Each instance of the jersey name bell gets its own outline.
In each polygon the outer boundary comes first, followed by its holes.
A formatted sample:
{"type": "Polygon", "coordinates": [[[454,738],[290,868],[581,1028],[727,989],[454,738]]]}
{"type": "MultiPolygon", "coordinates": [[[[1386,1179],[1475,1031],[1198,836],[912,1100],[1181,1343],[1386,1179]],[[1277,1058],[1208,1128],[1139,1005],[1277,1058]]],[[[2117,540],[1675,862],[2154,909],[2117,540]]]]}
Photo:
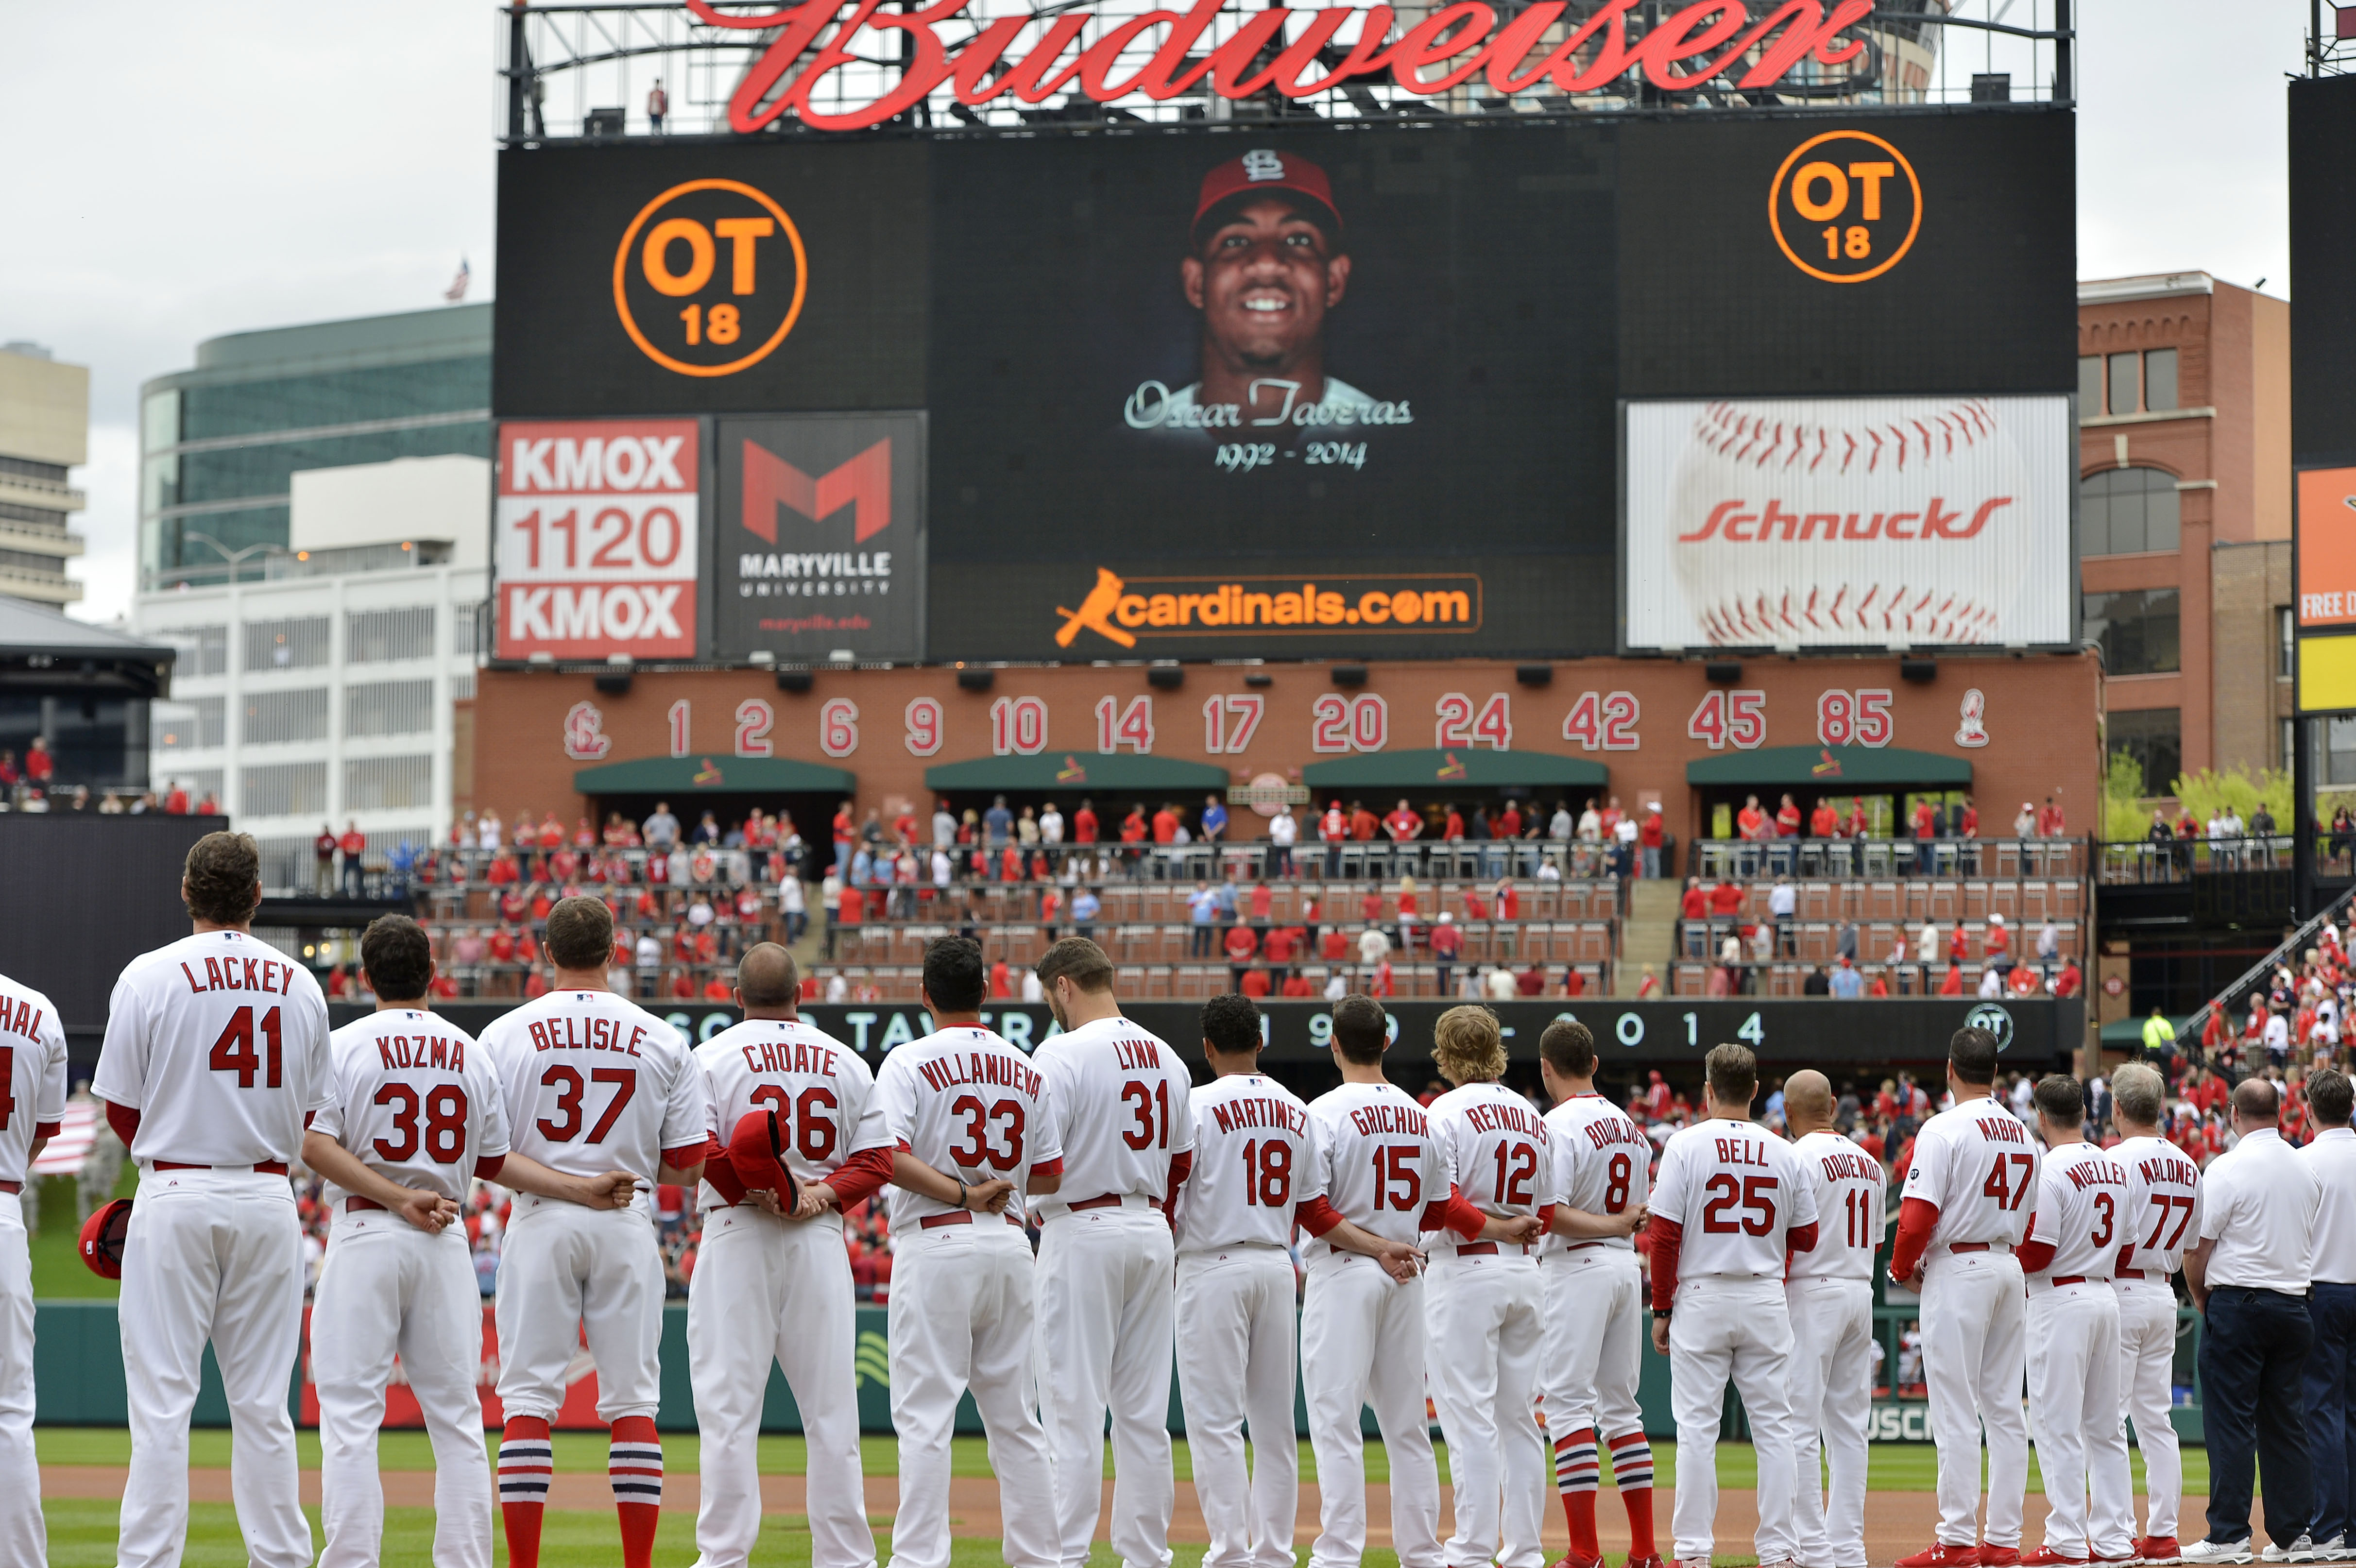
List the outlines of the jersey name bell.
{"type": "MultiPolygon", "coordinates": [[[[798,1019],[744,1019],[694,1049],[712,1101],[712,1134],[724,1147],[741,1119],[758,1111],[775,1112],[785,1146],[784,1161],[798,1184],[824,1181],[854,1153],[890,1146],[872,1071],[855,1051],[808,1022],[798,1019]]],[[[700,1207],[709,1210],[726,1202],[707,1181],[700,1185],[700,1207]]]]}
{"type": "Polygon", "coordinates": [[[192,935],[132,961],[113,987],[103,1051],[91,1088],[95,1096],[142,1114],[131,1155],[142,1166],[156,1160],[220,1167],[292,1162],[298,1157],[306,1115],[324,1108],[331,1093],[326,1000],[309,971],[244,932],[213,931],[192,935]]]}
{"type": "Polygon", "coordinates": [[[1653,1212],[1681,1226],[1677,1275],[1681,1282],[1712,1275],[1781,1280],[1785,1273],[1788,1232],[1818,1222],[1814,1189],[1790,1146],[1754,1123],[1719,1118],[1698,1123],[1674,1135],[1665,1147],[1652,1200],[1653,1212]]]}
{"type": "MultiPolygon", "coordinates": [[[[1308,1108],[1314,1136],[1311,1172],[1299,1191],[1303,1200],[1322,1194],[1344,1219],[1386,1240],[1413,1244],[1419,1239],[1421,1217],[1429,1202],[1447,1197],[1447,1180],[1425,1109],[1395,1084],[1344,1083],[1319,1097],[1308,1108]]],[[[1333,1250],[1323,1238],[1303,1235],[1301,1247],[1305,1260],[1324,1258],[1333,1250]]]]}
{"type": "MultiPolygon", "coordinates": [[[[434,1191],[456,1201],[466,1198],[477,1160],[507,1155],[509,1142],[503,1096],[488,1054],[466,1034],[429,1010],[384,1010],[335,1031],[330,1041],[334,1096],[313,1121],[312,1129],[334,1139],[365,1164],[399,1185],[434,1191]]],[[[331,1183],[327,1189],[331,1207],[348,1194],[331,1183]]]]}
{"type": "Polygon", "coordinates": [[[1977,1097],[1932,1117],[1919,1131],[1901,1196],[1927,1200],[1937,1208],[1940,1215],[1933,1233],[1933,1245],[2017,1243],[2022,1239],[2033,1208],[2039,1161],[2038,1149],[2021,1119],[1992,1098],[1977,1097]]]}
{"type": "Polygon", "coordinates": [[[500,1017],[485,1029],[480,1041],[493,1058],[507,1098],[513,1150],[563,1173],[585,1178],[619,1168],[653,1180],[665,1150],[700,1150],[708,1134],[709,1116],[702,1077],[678,1031],[610,991],[551,992],[500,1017]]]}
{"type": "Polygon", "coordinates": [[[1285,1245],[1292,1234],[1294,1206],[1310,1163],[1312,1142],[1308,1109],[1295,1095],[1270,1079],[1255,1074],[1227,1074],[1191,1095],[1194,1124],[1194,1162],[1173,1217],[1176,1252],[1183,1253],[1248,1244],[1285,1245]]]}

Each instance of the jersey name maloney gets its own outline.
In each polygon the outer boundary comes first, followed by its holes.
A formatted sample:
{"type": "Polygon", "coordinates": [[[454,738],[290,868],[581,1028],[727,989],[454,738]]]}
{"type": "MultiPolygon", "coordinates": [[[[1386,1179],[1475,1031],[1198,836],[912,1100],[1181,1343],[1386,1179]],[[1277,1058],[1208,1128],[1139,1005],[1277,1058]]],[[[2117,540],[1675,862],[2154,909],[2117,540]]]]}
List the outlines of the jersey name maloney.
{"type": "Polygon", "coordinates": [[[2139,1179],[2148,1184],[2166,1183],[2190,1187],[2198,1184],[2199,1171],[2190,1159],[2179,1157],[2161,1155],[2145,1158],[2137,1164],[2136,1172],[2139,1179]]]}

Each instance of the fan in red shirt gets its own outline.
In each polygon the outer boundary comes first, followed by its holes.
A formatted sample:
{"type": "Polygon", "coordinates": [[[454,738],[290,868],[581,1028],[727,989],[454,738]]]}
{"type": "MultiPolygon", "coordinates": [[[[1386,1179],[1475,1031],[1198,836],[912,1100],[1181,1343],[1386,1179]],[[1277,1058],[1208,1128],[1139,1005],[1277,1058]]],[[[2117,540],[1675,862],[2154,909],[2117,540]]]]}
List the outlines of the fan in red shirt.
{"type": "Polygon", "coordinates": [[[1936,822],[1936,811],[1929,798],[1918,797],[1912,816],[1914,836],[1919,839],[1928,839],[1935,837],[1936,822]]]}
{"type": "Polygon", "coordinates": [[[1239,969],[1258,955],[1259,944],[1251,927],[1239,918],[1228,930],[1223,943],[1224,949],[1231,964],[1239,969]]]}
{"type": "Polygon", "coordinates": [[[1381,923],[1385,916],[1386,909],[1385,896],[1378,888],[1371,888],[1361,897],[1362,922],[1370,924],[1381,923]]]}
{"type": "Polygon", "coordinates": [[[2064,837],[2065,830],[2063,811],[2053,795],[2048,795],[2045,805],[2037,813],[2036,824],[2039,836],[2048,837],[2064,837]]]}
{"type": "Polygon", "coordinates": [[[1739,884],[1730,880],[1720,881],[1712,887],[1708,895],[1709,914],[1714,919],[1730,918],[1740,912],[1743,900],[1743,891],[1739,884]]]}
{"type": "Polygon", "coordinates": [[[1345,960],[1348,953],[1347,938],[1338,927],[1329,927],[1323,933],[1320,941],[1319,955],[1323,959],[1329,961],[1345,960]]]}
{"type": "Polygon", "coordinates": [[[1767,819],[1759,805],[1756,795],[1747,797],[1745,805],[1737,813],[1736,819],[1739,837],[1748,840],[1761,837],[1761,829],[1767,819]]]}
{"type": "Polygon", "coordinates": [[[1509,800],[1493,822],[1494,836],[1497,838],[1509,840],[1520,838],[1523,828],[1523,819],[1516,805],[1509,800]]]}
{"type": "Polygon", "coordinates": [[[1383,818],[1382,825],[1394,841],[1405,841],[1419,837],[1424,825],[1421,816],[1412,810],[1408,801],[1401,798],[1393,811],[1383,818]]]}
{"type": "Polygon", "coordinates": [[[1462,814],[1451,805],[1448,811],[1443,830],[1443,837],[1451,842],[1462,841],[1465,833],[1465,823],[1462,814]]]}
{"type": "Polygon", "coordinates": [[[1688,881],[1680,903],[1680,913],[1683,920],[1698,922],[1707,919],[1709,912],[1709,893],[1702,888],[1698,878],[1691,878],[1688,881]]]}
{"type": "Polygon", "coordinates": [[[1180,822],[1179,815],[1166,804],[1151,816],[1151,835],[1153,842],[1158,845],[1167,845],[1174,843],[1180,822]]]}
{"type": "Polygon", "coordinates": [[[1271,977],[1268,970],[1257,966],[1243,971],[1238,989],[1240,994],[1256,998],[1267,998],[1271,993],[1271,977]]]}
{"type": "Polygon", "coordinates": [[[1783,795],[1775,818],[1777,834],[1782,837],[1796,837],[1800,833],[1802,816],[1794,798],[1788,793],[1783,795]]]}
{"type": "Polygon", "coordinates": [[[1959,996],[1963,994],[1963,983],[1962,967],[1959,963],[1950,963],[1940,988],[1940,995],[1946,997],[1959,996]]]}
{"type": "Polygon", "coordinates": [[[1819,797],[1810,816],[1809,830],[1811,837],[1828,838],[1838,836],[1840,829],[1840,819],[1838,814],[1823,797],[1819,797]]]}
{"type": "Polygon", "coordinates": [[[1668,1117],[1673,1099],[1673,1093],[1659,1070],[1652,1070],[1648,1076],[1648,1085],[1645,1091],[1645,1110],[1649,1119],[1655,1122],[1665,1121],[1668,1117]]]}
{"type": "Polygon", "coordinates": [[[1496,888],[1495,898],[1496,918],[1501,921],[1516,922],[1519,918],[1519,900],[1517,891],[1510,879],[1501,879],[1496,888]]]}
{"type": "Polygon", "coordinates": [[[1869,835],[1869,820],[1863,805],[1861,796],[1853,796],[1847,826],[1847,836],[1853,838],[1864,838],[1869,835]]]}
{"type": "Polygon", "coordinates": [[[1976,838],[1978,829],[1978,819],[1976,805],[1967,796],[1963,809],[1959,829],[1960,836],[1966,838],[1976,838]]]}
{"type": "Polygon", "coordinates": [[[1122,822],[1119,830],[1120,841],[1125,844],[1141,844],[1147,837],[1149,830],[1142,805],[1136,805],[1122,822]]]}
{"type": "Polygon", "coordinates": [[[1354,802],[1349,816],[1349,831],[1352,841],[1371,842],[1376,838],[1379,827],[1376,817],[1362,802],[1354,802]]]}
{"type": "Polygon", "coordinates": [[[1296,973],[1288,977],[1281,987],[1281,995],[1288,998],[1311,997],[1315,994],[1307,976],[1296,973]]]}
{"type": "Polygon", "coordinates": [[[1098,820],[1089,802],[1085,800],[1072,819],[1073,841],[1079,844],[1093,844],[1098,842],[1098,820]]]}

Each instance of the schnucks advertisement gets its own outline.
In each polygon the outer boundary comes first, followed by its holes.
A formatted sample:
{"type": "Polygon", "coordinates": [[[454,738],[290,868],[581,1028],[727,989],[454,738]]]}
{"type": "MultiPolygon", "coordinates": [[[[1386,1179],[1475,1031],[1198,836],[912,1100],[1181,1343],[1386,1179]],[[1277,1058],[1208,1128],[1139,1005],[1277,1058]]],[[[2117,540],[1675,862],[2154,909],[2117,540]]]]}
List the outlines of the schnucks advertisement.
{"type": "Polygon", "coordinates": [[[1630,649],[2054,645],[2074,638],[2071,505],[2077,467],[2068,400],[2058,396],[1643,401],[1625,407],[1625,643],[1630,649]]]}
{"type": "Polygon", "coordinates": [[[694,420],[506,422],[499,425],[493,552],[497,603],[497,657],[521,660],[540,652],[559,659],[603,659],[619,652],[641,659],[686,659],[698,656],[699,506],[699,430],[694,420]]]}

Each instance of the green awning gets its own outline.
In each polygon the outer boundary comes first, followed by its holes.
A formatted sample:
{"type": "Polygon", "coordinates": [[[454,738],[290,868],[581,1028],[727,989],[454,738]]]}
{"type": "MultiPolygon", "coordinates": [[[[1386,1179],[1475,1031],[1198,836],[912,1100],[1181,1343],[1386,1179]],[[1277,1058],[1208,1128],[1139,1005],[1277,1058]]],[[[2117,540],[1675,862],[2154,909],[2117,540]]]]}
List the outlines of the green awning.
{"type": "Polygon", "coordinates": [[[1609,780],[1605,764],[1580,758],[1539,752],[1476,750],[1466,746],[1451,748],[1386,751],[1311,763],[1302,769],[1302,782],[1312,789],[1426,789],[1437,786],[1601,788],[1609,780]]]}
{"type": "Polygon", "coordinates": [[[698,753],[684,757],[649,757],[577,770],[573,777],[574,790],[585,795],[737,793],[824,793],[848,796],[855,794],[855,774],[841,768],[782,758],[758,758],[698,753]]]}
{"type": "Polygon", "coordinates": [[[1967,758],[1899,748],[1827,747],[1818,745],[1774,747],[1708,757],[1687,763],[1687,783],[1693,785],[1839,787],[1868,785],[1934,786],[1969,786],[1973,769],[1967,758]]]}
{"type": "Polygon", "coordinates": [[[926,789],[936,792],[1025,792],[1092,790],[1112,792],[1224,792],[1231,780],[1226,768],[1164,757],[1121,752],[1110,753],[1052,752],[1032,756],[992,756],[941,764],[926,770],[926,789]]]}

